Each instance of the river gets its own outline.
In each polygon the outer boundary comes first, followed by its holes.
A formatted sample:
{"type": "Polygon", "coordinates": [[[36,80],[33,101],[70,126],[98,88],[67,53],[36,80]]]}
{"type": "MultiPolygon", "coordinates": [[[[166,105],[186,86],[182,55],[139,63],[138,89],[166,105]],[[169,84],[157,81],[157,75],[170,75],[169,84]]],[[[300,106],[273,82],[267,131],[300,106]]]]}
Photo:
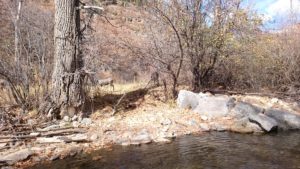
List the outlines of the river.
{"type": "Polygon", "coordinates": [[[199,169],[203,168],[207,169],[218,168],[251,169],[279,169],[300,168],[300,132],[275,133],[264,135],[250,135],[225,132],[212,132],[200,135],[191,135],[177,138],[168,144],[161,144],[156,143],[138,146],[129,146],[125,147],[119,146],[115,146],[110,150],[100,150],[88,155],[80,155],[73,158],[55,161],[51,163],[39,165],[32,168],[37,169],[44,169],[48,168],[53,169],[132,169],[199,169]]]}

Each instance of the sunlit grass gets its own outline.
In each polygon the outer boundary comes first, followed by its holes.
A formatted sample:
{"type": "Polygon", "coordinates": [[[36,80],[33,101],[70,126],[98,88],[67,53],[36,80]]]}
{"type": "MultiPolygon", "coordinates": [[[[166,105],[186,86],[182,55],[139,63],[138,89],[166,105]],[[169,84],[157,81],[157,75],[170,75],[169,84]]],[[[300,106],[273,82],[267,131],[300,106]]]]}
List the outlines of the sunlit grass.
{"type": "Polygon", "coordinates": [[[88,95],[94,95],[94,96],[98,95],[113,94],[122,94],[126,93],[146,87],[147,84],[142,82],[138,82],[134,83],[125,83],[121,84],[121,83],[114,84],[114,87],[110,86],[111,85],[101,86],[96,86],[92,87],[86,91],[90,94],[88,95]]]}

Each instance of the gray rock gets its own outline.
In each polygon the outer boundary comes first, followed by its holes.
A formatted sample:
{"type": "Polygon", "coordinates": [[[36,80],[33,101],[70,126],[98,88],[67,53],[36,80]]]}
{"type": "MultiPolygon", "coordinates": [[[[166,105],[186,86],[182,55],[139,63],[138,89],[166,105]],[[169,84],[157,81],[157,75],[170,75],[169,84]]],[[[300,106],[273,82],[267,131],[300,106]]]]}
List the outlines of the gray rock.
{"type": "Polygon", "coordinates": [[[273,109],[269,109],[265,111],[265,115],[266,115],[276,120],[278,123],[280,129],[286,129],[284,130],[291,129],[300,129],[300,115],[298,114],[296,114],[285,111],[273,109]]]}
{"type": "Polygon", "coordinates": [[[93,134],[90,138],[91,141],[96,141],[98,139],[98,135],[97,134],[93,134]]]}
{"type": "Polygon", "coordinates": [[[54,161],[59,159],[60,158],[60,154],[55,154],[49,158],[50,161],[54,161]]]}
{"type": "Polygon", "coordinates": [[[205,116],[209,119],[212,119],[226,116],[229,112],[229,111],[235,104],[235,100],[232,98],[228,96],[224,95],[210,95],[201,93],[197,94],[189,91],[184,90],[180,90],[179,93],[177,100],[177,103],[180,108],[190,108],[195,112],[199,113],[200,115],[205,116]]]}
{"type": "Polygon", "coordinates": [[[152,141],[152,140],[148,132],[147,131],[143,131],[141,132],[137,135],[131,139],[131,144],[139,145],[140,144],[144,144],[151,143],[152,141]]]}
{"type": "Polygon", "coordinates": [[[248,118],[249,117],[244,117],[244,118],[234,121],[234,122],[230,127],[230,131],[240,133],[260,133],[264,131],[257,125],[258,124],[252,123],[250,122],[248,118]]]}
{"type": "Polygon", "coordinates": [[[21,150],[20,150],[16,152],[8,154],[1,158],[2,161],[6,161],[7,163],[11,165],[19,161],[21,161],[25,160],[30,157],[30,156],[34,154],[34,152],[28,149],[23,149],[21,150]]]}
{"type": "Polygon", "coordinates": [[[224,125],[216,123],[211,123],[210,126],[211,130],[220,131],[220,132],[228,130],[228,127],[224,125]]]}
{"type": "Polygon", "coordinates": [[[200,125],[199,126],[202,131],[210,131],[210,128],[208,124],[204,123],[200,123],[200,125]]]}
{"type": "Polygon", "coordinates": [[[84,118],[81,120],[81,124],[85,125],[86,126],[90,126],[92,124],[92,120],[89,118],[84,118]]]}
{"type": "Polygon", "coordinates": [[[251,113],[251,115],[258,114],[263,112],[263,109],[252,105],[248,103],[242,102],[237,102],[235,106],[232,109],[229,114],[229,116],[232,116],[233,118],[240,119],[244,117],[248,117],[251,113]]]}
{"type": "Polygon", "coordinates": [[[229,110],[230,110],[228,106],[229,104],[232,100],[231,98],[225,95],[213,96],[205,96],[205,95],[198,98],[199,103],[198,105],[193,111],[197,112],[200,114],[205,116],[209,119],[213,119],[222,117],[226,116],[229,112],[229,110]]]}
{"type": "Polygon", "coordinates": [[[276,121],[273,119],[261,113],[257,114],[249,114],[249,121],[252,122],[253,122],[260,126],[264,131],[269,132],[275,130],[277,130],[278,125],[276,121]]]}
{"type": "MultiPolygon", "coordinates": [[[[273,119],[263,114],[264,110],[263,108],[257,107],[252,105],[248,103],[242,102],[238,102],[232,110],[231,109],[230,116],[231,116],[236,119],[239,119],[248,118],[250,122],[255,123],[263,130],[266,132],[269,132],[277,129],[278,123],[273,119]]],[[[250,127],[249,129],[245,129],[251,131],[252,130],[250,127]]],[[[247,124],[248,127],[251,125],[247,124]]]]}

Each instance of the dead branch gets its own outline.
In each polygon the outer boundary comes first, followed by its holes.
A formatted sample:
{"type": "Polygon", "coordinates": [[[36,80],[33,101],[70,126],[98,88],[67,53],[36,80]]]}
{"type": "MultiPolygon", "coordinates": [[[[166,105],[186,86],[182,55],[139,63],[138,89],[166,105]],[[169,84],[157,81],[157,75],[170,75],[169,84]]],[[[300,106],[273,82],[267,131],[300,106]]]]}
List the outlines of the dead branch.
{"type": "Polygon", "coordinates": [[[121,102],[126,95],[128,93],[124,93],[121,98],[120,98],[115,106],[114,106],[112,114],[114,116],[118,111],[117,112],[117,107],[121,102]]]}

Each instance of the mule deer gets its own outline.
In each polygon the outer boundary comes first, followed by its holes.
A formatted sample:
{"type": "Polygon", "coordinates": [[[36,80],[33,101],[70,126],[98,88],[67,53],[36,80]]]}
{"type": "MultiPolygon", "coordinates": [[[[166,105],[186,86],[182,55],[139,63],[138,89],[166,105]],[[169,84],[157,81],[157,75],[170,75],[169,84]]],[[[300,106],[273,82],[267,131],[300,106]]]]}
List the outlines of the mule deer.
{"type": "Polygon", "coordinates": [[[102,87],[103,86],[110,85],[113,89],[114,92],[114,82],[112,78],[105,78],[107,79],[103,79],[97,80],[97,85],[100,85],[102,87]]]}

